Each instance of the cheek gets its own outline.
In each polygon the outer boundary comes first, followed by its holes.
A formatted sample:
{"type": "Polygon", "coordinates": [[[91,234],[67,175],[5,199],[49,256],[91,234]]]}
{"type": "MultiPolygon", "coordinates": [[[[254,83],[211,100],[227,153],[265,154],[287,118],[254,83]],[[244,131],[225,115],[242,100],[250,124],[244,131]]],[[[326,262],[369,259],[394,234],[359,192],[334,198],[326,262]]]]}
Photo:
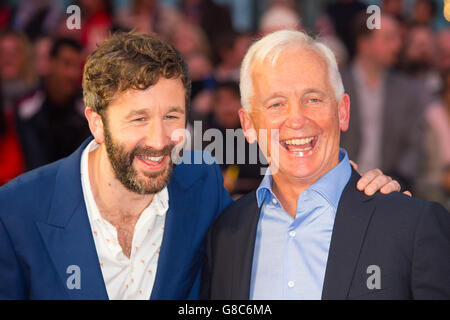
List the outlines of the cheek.
{"type": "Polygon", "coordinates": [[[339,135],[340,131],[340,122],[337,110],[330,112],[321,114],[316,116],[315,119],[309,122],[311,126],[315,126],[317,131],[319,131],[323,139],[324,139],[329,143],[335,143],[335,138],[339,135]]]}
{"type": "Polygon", "coordinates": [[[127,128],[126,130],[122,129],[123,130],[113,131],[117,134],[112,133],[112,137],[116,143],[120,144],[129,151],[138,146],[145,144],[145,139],[147,132],[144,128],[127,128]]]}
{"type": "Polygon", "coordinates": [[[328,119],[328,120],[323,122],[321,128],[324,133],[329,137],[332,138],[339,134],[340,130],[340,123],[338,118],[336,117],[332,119],[328,119]]]}
{"type": "MultiPolygon", "coordinates": [[[[272,121],[268,121],[264,120],[259,122],[256,128],[256,132],[258,140],[258,143],[265,145],[270,145],[278,142],[281,124],[282,122],[273,119],[272,121]]],[[[267,117],[268,120],[271,117],[267,117]]]]}

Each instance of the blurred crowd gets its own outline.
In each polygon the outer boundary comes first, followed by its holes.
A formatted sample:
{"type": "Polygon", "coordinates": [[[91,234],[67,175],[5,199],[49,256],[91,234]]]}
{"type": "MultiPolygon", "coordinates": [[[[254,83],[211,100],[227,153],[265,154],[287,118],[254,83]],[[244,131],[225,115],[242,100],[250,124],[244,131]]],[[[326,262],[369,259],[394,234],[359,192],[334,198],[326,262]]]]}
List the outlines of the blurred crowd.
{"type": "MultiPolygon", "coordinates": [[[[376,167],[393,177],[416,196],[440,202],[449,208],[450,182],[450,22],[437,29],[433,21],[442,14],[440,1],[426,0],[383,0],[377,1],[343,0],[319,1],[320,11],[312,26],[305,27],[304,7],[308,0],[266,0],[262,12],[253,12],[254,28],[244,32],[233,25],[233,16],[227,1],[201,0],[160,1],[156,0],[127,0],[120,1],[102,0],[61,1],[57,0],[28,0],[24,1],[0,1],[0,185],[27,171],[69,155],[90,134],[84,115],[81,87],[81,75],[85,58],[112,32],[133,30],[156,34],[173,44],[186,59],[193,82],[188,128],[194,133],[194,121],[201,121],[202,134],[212,127],[225,133],[227,129],[240,129],[238,111],[240,107],[239,68],[246,51],[254,39],[279,29],[305,29],[330,47],[335,54],[342,74],[345,89],[351,98],[351,114],[350,129],[342,137],[342,146],[348,150],[350,158],[358,164],[360,173],[376,167]],[[367,6],[375,2],[381,9],[381,28],[372,30],[367,27],[367,6]],[[80,8],[81,28],[69,29],[66,10],[73,3],[80,8]]],[[[248,157],[245,164],[221,164],[227,189],[237,196],[254,189],[262,178],[260,171],[265,162],[261,154],[257,164],[249,164],[248,157]]],[[[234,139],[239,140],[240,131],[235,131],[234,139]]],[[[257,0],[249,0],[256,9],[257,0]]],[[[245,145],[246,151],[253,146],[245,145]]]]}

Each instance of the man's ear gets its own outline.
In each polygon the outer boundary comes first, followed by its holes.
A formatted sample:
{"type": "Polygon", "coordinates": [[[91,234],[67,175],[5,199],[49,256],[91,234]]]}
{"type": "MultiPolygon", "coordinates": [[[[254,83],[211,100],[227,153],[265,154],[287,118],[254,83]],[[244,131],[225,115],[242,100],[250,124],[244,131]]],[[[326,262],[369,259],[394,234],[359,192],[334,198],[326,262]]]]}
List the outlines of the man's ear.
{"type": "Polygon", "coordinates": [[[347,94],[343,94],[338,106],[338,112],[339,120],[340,130],[344,132],[348,130],[350,117],[350,98],[347,94]]]}
{"type": "Polygon", "coordinates": [[[240,108],[238,112],[240,120],[242,130],[243,130],[245,136],[248,143],[251,144],[257,141],[257,134],[255,129],[254,128],[253,123],[249,115],[245,109],[241,108],[240,108]]]}
{"type": "Polygon", "coordinates": [[[86,107],[84,112],[88,122],[90,130],[95,140],[98,144],[102,144],[104,141],[104,126],[102,117],[90,107],[86,107]]]}

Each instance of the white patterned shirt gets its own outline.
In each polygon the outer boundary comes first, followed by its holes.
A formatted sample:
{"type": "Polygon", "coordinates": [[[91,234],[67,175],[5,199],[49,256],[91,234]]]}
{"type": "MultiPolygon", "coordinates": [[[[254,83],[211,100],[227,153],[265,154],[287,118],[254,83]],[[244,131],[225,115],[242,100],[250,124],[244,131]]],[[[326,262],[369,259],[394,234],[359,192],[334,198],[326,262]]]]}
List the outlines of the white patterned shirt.
{"type": "Polygon", "coordinates": [[[151,294],[156,274],[160,248],[164,232],[165,217],[168,207],[168,192],[167,187],[155,194],[151,203],[141,214],[135,226],[130,257],[125,256],[118,241],[116,228],[102,217],[92,194],[88,168],[88,154],[99,146],[93,139],[84,150],[81,159],[81,176],[84,198],[102,273],[109,299],[116,300],[132,300],[149,299],[151,294]]]}

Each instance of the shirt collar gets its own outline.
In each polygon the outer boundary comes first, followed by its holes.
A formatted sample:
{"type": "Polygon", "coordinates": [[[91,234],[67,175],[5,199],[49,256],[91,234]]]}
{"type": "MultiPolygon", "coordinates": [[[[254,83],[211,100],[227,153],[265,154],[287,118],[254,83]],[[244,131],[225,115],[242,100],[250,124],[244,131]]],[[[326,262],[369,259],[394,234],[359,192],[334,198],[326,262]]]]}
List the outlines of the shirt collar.
{"type": "Polygon", "coordinates": [[[261,206],[266,199],[267,199],[269,202],[271,198],[276,198],[272,191],[272,175],[270,169],[270,167],[268,167],[264,176],[259,186],[256,191],[256,192],[258,207],[262,207],[261,206]]]}
{"type": "MultiPolygon", "coordinates": [[[[338,205],[341,195],[351,175],[351,169],[348,155],[345,149],[340,148],[339,155],[339,163],[331,170],[309,187],[307,190],[311,190],[316,192],[328,202],[332,206],[336,209],[338,205]]],[[[279,202],[272,190],[272,176],[269,167],[256,192],[258,207],[260,207],[266,201],[270,201],[271,199],[275,199],[279,202]]]]}
{"type": "Polygon", "coordinates": [[[92,140],[85,148],[82,153],[81,162],[81,173],[82,187],[86,206],[89,218],[95,221],[103,220],[100,214],[94,199],[93,196],[90,182],[88,165],[89,153],[99,147],[99,143],[98,145],[95,140],[92,140]]]}
{"type": "Polygon", "coordinates": [[[156,211],[159,216],[163,216],[166,212],[169,206],[168,201],[169,203],[168,191],[166,186],[162,190],[155,194],[152,201],[149,207],[153,206],[157,209],[156,211]]]}
{"type": "Polygon", "coordinates": [[[339,154],[339,163],[331,170],[313,184],[309,189],[315,191],[321,195],[332,206],[333,206],[336,210],[342,193],[351,175],[351,168],[347,152],[341,148],[339,154]]]}

